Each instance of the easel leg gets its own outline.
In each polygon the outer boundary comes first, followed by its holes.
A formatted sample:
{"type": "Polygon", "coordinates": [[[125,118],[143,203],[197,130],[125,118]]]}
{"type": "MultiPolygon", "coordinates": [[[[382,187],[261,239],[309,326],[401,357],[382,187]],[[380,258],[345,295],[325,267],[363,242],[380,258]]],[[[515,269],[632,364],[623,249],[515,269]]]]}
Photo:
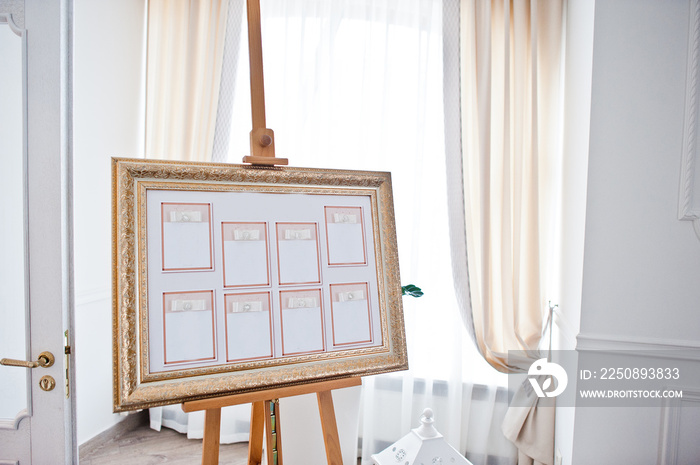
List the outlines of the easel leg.
{"type": "Polygon", "coordinates": [[[203,446],[202,465],[218,465],[219,461],[220,430],[221,414],[221,408],[214,408],[205,410],[205,422],[203,440],[203,446]]]}
{"type": "Polygon", "coordinates": [[[282,454],[281,433],[279,411],[279,400],[277,399],[265,401],[265,422],[267,453],[267,465],[283,465],[282,454]]]}
{"type": "Polygon", "coordinates": [[[339,438],[331,391],[333,390],[361,385],[361,378],[357,377],[271,389],[258,392],[244,393],[217,398],[189,401],[182,404],[183,412],[205,411],[205,423],[202,465],[218,465],[221,407],[252,402],[251,417],[251,429],[249,445],[248,465],[260,465],[262,461],[263,437],[267,439],[267,465],[282,465],[282,448],[278,398],[317,393],[320,414],[328,464],[333,465],[343,465],[339,438]]]}
{"type": "Polygon", "coordinates": [[[327,461],[329,465],[343,465],[336,419],[331,391],[317,391],[318,402],[325,447],[326,451],[327,461]]]}
{"type": "Polygon", "coordinates": [[[250,433],[248,455],[248,465],[261,465],[262,460],[264,425],[265,420],[264,401],[252,402],[251,411],[251,418],[250,433]]]}

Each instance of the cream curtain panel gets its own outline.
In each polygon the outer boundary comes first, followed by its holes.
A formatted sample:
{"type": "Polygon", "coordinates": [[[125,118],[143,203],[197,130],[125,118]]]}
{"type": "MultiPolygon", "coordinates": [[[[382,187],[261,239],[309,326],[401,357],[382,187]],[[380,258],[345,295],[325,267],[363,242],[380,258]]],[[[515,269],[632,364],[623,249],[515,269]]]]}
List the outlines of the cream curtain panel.
{"type": "Polygon", "coordinates": [[[228,0],[148,0],[146,144],[146,157],[151,158],[190,161],[211,161],[215,130],[225,41],[228,0]]]}
{"type": "MultiPolygon", "coordinates": [[[[148,0],[146,144],[146,158],[188,161],[212,161],[216,123],[227,122],[227,111],[219,112],[219,106],[229,4],[229,0],[148,0]]],[[[184,413],[178,405],[150,409],[150,424],[153,429],[160,430],[162,426],[170,427],[193,438],[203,438],[204,412],[184,413]]],[[[221,442],[226,443],[248,440],[249,405],[227,407],[222,413],[221,442]]],[[[235,4],[232,9],[240,22],[241,4],[235,4]]],[[[237,35],[231,34],[227,40],[237,46],[237,35]]],[[[234,85],[230,78],[229,87],[234,85]]]]}
{"type": "MultiPolygon", "coordinates": [[[[548,286],[555,266],[556,232],[561,159],[562,113],[563,18],[565,0],[460,0],[461,122],[462,143],[461,154],[448,161],[448,171],[462,173],[458,189],[451,185],[452,207],[453,265],[465,323],[473,335],[481,353],[492,366],[503,372],[524,372],[537,357],[542,336],[548,286]],[[508,356],[508,350],[527,351],[527,356],[515,363],[508,356]]],[[[537,463],[551,464],[553,460],[553,408],[537,408],[537,397],[532,395],[532,408],[510,408],[502,429],[520,450],[520,464],[537,463]]]]}

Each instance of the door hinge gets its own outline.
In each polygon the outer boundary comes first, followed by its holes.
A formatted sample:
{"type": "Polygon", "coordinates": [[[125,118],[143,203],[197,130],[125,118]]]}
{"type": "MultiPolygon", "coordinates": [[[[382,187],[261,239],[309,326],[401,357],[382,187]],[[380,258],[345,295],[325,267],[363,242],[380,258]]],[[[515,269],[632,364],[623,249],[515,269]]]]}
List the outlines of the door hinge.
{"type": "Polygon", "coordinates": [[[71,347],[69,344],[69,334],[68,330],[65,330],[64,335],[64,349],[65,383],[65,391],[66,399],[70,398],[70,363],[71,347]]]}

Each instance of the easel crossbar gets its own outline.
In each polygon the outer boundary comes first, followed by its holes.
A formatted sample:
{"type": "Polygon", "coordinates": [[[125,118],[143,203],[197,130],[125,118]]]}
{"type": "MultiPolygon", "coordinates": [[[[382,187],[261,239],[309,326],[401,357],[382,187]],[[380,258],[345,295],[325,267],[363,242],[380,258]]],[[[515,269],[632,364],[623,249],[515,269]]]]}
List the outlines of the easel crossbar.
{"type": "Polygon", "coordinates": [[[361,377],[350,378],[326,381],[264,390],[214,398],[189,401],[183,403],[182,408],[184,412],[191,412],[241,404],[314,393],[362,385],[361,377]]]}

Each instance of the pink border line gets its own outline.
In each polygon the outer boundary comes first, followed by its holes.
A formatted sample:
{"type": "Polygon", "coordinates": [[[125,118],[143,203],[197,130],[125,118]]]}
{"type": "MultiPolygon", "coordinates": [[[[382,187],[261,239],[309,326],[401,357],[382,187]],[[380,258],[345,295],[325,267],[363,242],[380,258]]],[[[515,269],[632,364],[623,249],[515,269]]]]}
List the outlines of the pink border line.
{"type": "Polygon", "coordinates": [[[179,271],[198,271],[213,270],[213,257],[212,228],[212,208],[211,203],[188,203],[166,202],[161,202],[161,247],[162,267],[162,271],[176,272],[179,271]],[[209,214],[208,218],[209,230],[209,235],[210,263],[209,267],[178,268],[165,268],[164,230],[164,205],[204,205],[208,206],[209,214]]]}
{"type": "Polygon", "coordinates": [[[270,291],[266,291],[262,292],[253,292],[247,293],[225,294],[224,297],[225,308],[224,312],[225,314],[226,354],[226,362],[241,362],[273,358],[274,354],[274,348],[273,344],[274,340],[273,331],[272,304],[270,291]],[[266,295],[268,300],[268,313],[269,327],[270,349],[270,355],[238,359],[233,359],[229,358],[228,331],[228,323],[229,313],[227,309],[228,302],[227,301],[227,297],[232,296],[241,296],[244,295],[266,295]]]}
{"type": "Polygon", "coordinates": [[[266,222],[222,222],[221,225],[222,237],[221,235],[222,243],[222,248],[221,253],[223,264],[222,263],[223,271],[223,287],[229,289],[247,287],[261,287],[270,286],[270,264],[269,253],[268,230],[266,222]],[[237,225],[240,224],[248,224],[263,225],[265,238],[266,263],[267,271],[267,282],[265,283],[248,284],[226,285],[226,265],[224,243],[224,225],[229,225],[231,224],[237,225]]]}
{"type": "Polygon", "coordinates": [[[367,259],[367,253],[366,251],[367,247],[364,224],[364,210],[362,206],[324,206],[325,227],[326,233],[326,240],[328,264],[330,266],[364,266],[368,264],[367,259]],[[360,209],[360,222],[362,235],[363,251],[363,262],[333,263],[331,263],[330,252],[330,242],[328,232],[328,208],[341,209],[360,209]]]}
{"type": "Polygon", "coordinates": [[[316,222],[276,222],[276,226],[275,230],[277,251],[277,262],[278,280],[280,286],[301,285],[316,285],[321,284],[321,270],[320,249],[318,235],[318,226],[316,222]],[[280,225],[312,225],[314,228],[314,239],[316,243],[317,255],[316,254],[317,263],[318,281],[302,282],[282,282],[281,278],[281,274],[279,246],[280,239],[279,234],[279,229],[280,225]]]}
{"type": "Polygon", "coordinates": [[[279,291],[280,309],[280,319],[281,327],[280,329],[282,345],[282,356],[288,356],[308,354],[318,353],[326,351],[325,331],[325,327],[322,296],[322,289],[310,289],[308,290],[287,290],[279,291]],[[322,348],[317,350],[296,352],[286,353],[284,346],[284,327],[283,314],[285,309],[282,300],[282,294],[287,293],[307,293],[309,292],[318,292],[319,304],[319,310],[321,326],[321,336],[322,348]]]}
{"type": "Polygon", "coordinates": [[[368,344],[373,342],[373,330],[371,309],[369,291],[369,284],[366,282],[362,282],[358,283],[342,283],[330,284],[331,302],[331,322],[333,338],[333,347],[340,347],[359,344],[368,344]],[[368,322],[370,338],[367,340],[355,341],[340,343],[335,343],[335,333],[333,299],[333,286],[359,286],[361,285],[365,286],[365,292],[367,304],[368,322]]]}
{"type": "Polygon", "coordinates": [[[163,357],[164,365],[178,364],[183,363],[188,363],[211,360],[216,360],[216,331],[214,313],[214,290],[205,290],[203,291],[187,291],[163,292],[163,351],[164,349],[163,357]],[[166,335],[167,335],[165,314],[166,314],[165,296],[172,294],[195,294],[198,293],[210,293],[210,308],[209,313],[211,314],[212,324],[212,335],[213,345],[212,350],[213,356],[204,358],[187,360],[167,361],[167,350],[166,335]]]}

